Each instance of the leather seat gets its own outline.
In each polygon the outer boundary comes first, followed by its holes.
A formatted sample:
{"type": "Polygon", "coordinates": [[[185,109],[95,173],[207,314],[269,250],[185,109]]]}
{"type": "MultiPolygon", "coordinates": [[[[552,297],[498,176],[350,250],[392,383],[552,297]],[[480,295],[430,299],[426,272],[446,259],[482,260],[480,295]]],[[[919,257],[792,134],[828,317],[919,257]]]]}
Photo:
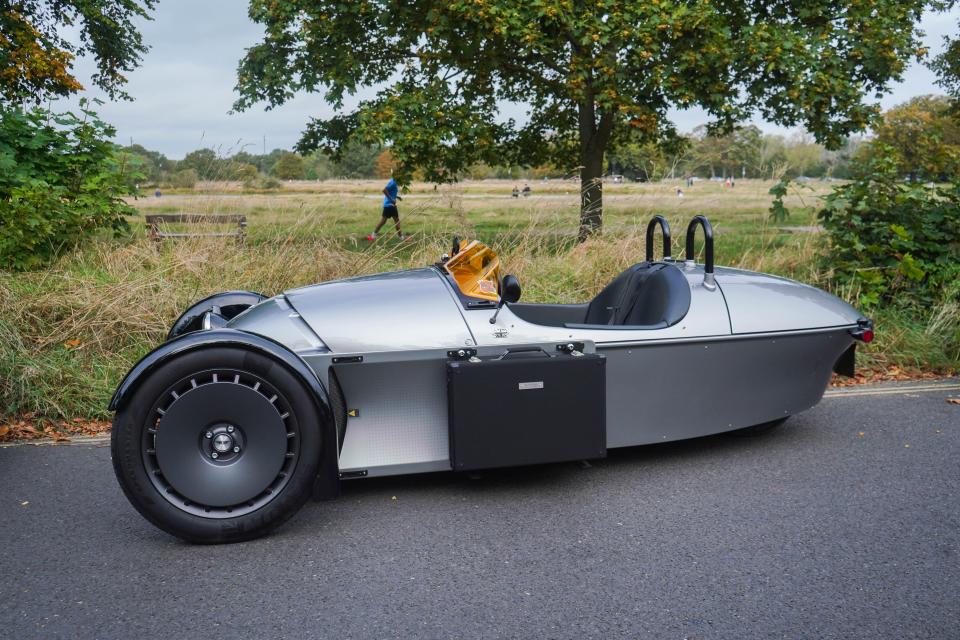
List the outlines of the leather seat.
{"type": "Polygon", "coordinates": [[[588,307],[584,323],[588,325],[603,325],[644,326],[654,328],[667,327],[677,323],[687,314],[691,301],[690,288],[686,278],[678,268],[672,264],[643,262],[632,266],[619,275],[592,300],[588,307]]]}

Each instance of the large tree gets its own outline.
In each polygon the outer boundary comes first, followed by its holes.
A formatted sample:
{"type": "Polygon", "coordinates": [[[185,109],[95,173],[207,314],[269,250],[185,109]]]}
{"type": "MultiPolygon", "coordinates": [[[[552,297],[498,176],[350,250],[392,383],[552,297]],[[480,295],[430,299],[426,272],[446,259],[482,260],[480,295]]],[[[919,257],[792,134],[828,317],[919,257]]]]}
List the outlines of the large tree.
{"type": "Polygon", "coordinates": [[[91,55],[97,67],[91,81],[111,98],[127,97],[122,88],[126,80],[125,74],[136,68],[147,49],[135,24],[134,19],[147,19],[157,0],[0,0],[0,100],[16,103],[31,102],[38,104],[49,98],[67,96],[84,88],[72,72],[73,62],[77,56],[91,55]]]}
{"type": "Polygon", "coordinates": [[[838,145],[848,132],[865,128],[878,109],[871,101],[884,92],[887,81],[901,76],[907,60],[919,54],[916,24],[931,0],[658,0],[628,2],[621,0],[360,0],[250,0],[250,17],[265,27],[264,40],[248,50],[238,69],[239,110],[264,100],[270,107],[284,102],[298,92],[323,90],[328,101],[341,110],[347,96],[365,87],[375,87],[375,97],[360,101],[357,110],[309,122],[299,146],[302,152],[317,147],[335,153],[350,139],[390,144],[401,177],[419,167],[428,179],[451,179],[477,161],[534,165],[551,160],[561,167],[579,167],[582,187],[580,238],[601,228],[601,175],[605,152],[623,138],[656,142],[674,137],[667,108],[702,107],[722,130],[755,113],[781,125],[803,125],[823,143],[838,145]],[[518,120],[504,117],[502,107],[509,102],[524,106],[528,114],[518,120]]]}
{"type": "Polygon", "coordinates": [[[945,96],[927,95],[916,97],[885,112],[882,119],[875,128],[876,142],[891,148],[896,152],[899,171],[913,180],[924,179],[956,178],[960,162],[960,123],[953,112],[951,99],[945,96]]]}
{"type": "Polygon", "coordinates": [[[279,179],[284,180],[298,180],[303,179],[305,168],[303,157],[293,152],[283,152],[270,172],[279,179]]]}
{"type": "Polygon", "coordinates": [[[945,36],[943,40],[944,47],[941,53],[932,60],[931,67],[938,75],[938,82],[955,101],[960,101],[960,39],[945,36]]]}

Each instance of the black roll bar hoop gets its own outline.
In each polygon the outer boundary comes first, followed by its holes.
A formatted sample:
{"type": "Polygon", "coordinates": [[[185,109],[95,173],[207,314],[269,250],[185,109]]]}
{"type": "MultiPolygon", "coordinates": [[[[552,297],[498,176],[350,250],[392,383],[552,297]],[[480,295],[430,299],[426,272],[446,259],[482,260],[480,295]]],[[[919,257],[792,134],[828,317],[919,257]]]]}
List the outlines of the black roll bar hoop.
{"type": "Polygon", "coordinates": [[[697,226],[702,227],[705,239],[705,253],[704,284],[705,288],[712,290],[716,287],[714,275],[714,250],[713,231],[712,226],[706,216],[698,214],[692,218],[687,228],[686,239],[686,251],[685,258],[687,266],[691,266],[695,265],[694,254],[694,245],[697,226]]]}
{"type": "Polygon", "coordinates": [[[660,228],[663,236],[663,258],[667,259],[671,258],[671,233],[669,224],[663,216],[659,215],[655,215],[648,223],[646,231],[646,255],[645,259],[648,263],[653,261],[654,247],[654,234],[658,224],[660,228]]]}

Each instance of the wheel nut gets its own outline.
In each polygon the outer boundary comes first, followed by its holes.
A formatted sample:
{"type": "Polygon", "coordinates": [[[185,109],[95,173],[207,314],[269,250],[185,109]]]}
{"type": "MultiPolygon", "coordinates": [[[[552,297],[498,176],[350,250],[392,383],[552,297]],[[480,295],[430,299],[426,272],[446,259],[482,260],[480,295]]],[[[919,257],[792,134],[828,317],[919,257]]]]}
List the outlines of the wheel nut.
{"type": "Polygon", "coordinates": [[[213,434],[209,431],[205,433],[205,437],[208,439],[212,438],[213,434]]]}
{"type": "Polygon", "coordinates": [[[235,428],[234,426],[230,425],[227,426],[227,431],[231,433],[234,432],[235,428]]]}
{"type": "Polygon", "coordinates": [[[217,459],[219,456],[220,455],[216,452],[213,452],[212,451],[211,456],[213,459],[217,459]]]}
{"type": "Polygon", "coordinates": [[[239,453],[240,452],[240,448],[239,446],[235,446],[233,449],[234,454],[235,453],[239,453]]]}

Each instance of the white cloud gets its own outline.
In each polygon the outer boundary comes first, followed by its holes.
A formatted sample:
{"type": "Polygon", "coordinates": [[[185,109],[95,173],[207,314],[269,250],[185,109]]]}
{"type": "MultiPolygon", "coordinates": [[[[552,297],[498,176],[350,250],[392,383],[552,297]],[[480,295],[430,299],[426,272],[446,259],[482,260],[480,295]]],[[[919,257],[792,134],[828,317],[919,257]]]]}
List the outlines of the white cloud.
{"type": "MultiPolygon", "coordinates": [[[[117,140],[122,143],[135,142],[177,158],[201,146],[233,151],[246,144],[261,150],[265,136],[267,149],[293,147],[309,117],[329,117],[333,112],[320,95],[298,96],[283,106],[267,112],[258,106],[239,114],[228,114],[236,97],[233,91],[236,68],[246,48],[259,41],[263,31],[247,17],[246,3],[239,0],[207,0],[200,2],[185,0],[166,0],[158,3],[154,19],[141,25],[144,41],[151,46],[142,66],[130,74],[127,90],[135,101],[104,104],[99,110],[102,117],[117,128],[117,140]]],[[[881,102],[887,108],[920,94],[937,92],[934,74],[924,66],[913,63],[903,78],[881,102]]],[[[947,13],[926,15],[921,26],[926,33],[925,43],[934,53],[942,48],[943,35],[955,35],[960,8],[947,13]]],[[[702,111],[694,109],[682,112],[674,110],[669,114],[682,132],[708,120],[702,111]]],[[[89,60],[80,60],[77,67],[83,81],[93,69],[89,60]]],[[[514,117],[522,117],[522,108],[506,104],[504,110],[514,117]]],[[[782,128],[757,120],[757,124],[766,130],[783,132],[782,128]]],[[[98,97],[98,92],[90,91],[87,96],[98,97]]]]}

